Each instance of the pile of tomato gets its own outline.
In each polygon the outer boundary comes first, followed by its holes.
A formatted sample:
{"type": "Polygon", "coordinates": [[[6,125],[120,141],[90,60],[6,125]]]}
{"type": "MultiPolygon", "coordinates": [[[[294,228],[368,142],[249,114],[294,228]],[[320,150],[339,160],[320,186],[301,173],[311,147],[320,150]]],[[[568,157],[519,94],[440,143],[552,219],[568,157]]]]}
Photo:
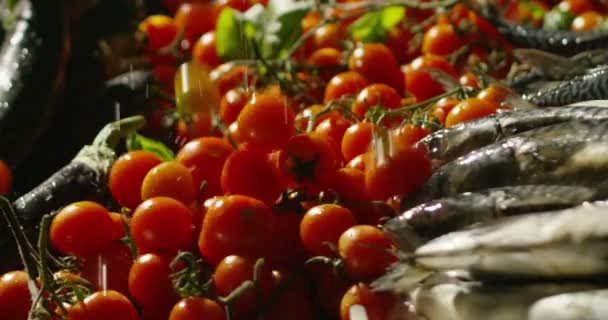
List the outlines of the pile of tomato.
{"type": "MultiPolygon", "coordinates": [[[[150,138],[171,137],[167,152],[159,153],[157,148],[127,151],[113,164],[107,182],[113,200],[105,205],[88,201],[72,203],[55,214],[48,230],[49,252],[63,259],[55,264],[66,267],[36,281],[43,294],[33,310],[41,319],[172,319],[361,319],[362,312],[371,320],[408,318],[407,298],[373,290],[371,284],[397,259],[394,242],[381,229],[382,222],[398,213],[400,201],[427,180],[433,169],[426,150],[415,143],[435,130],[479,118],[509,107],[510,90],[486,80],[505,77],[511,62],[510,47],[490,23],[460,4],[434,9],[406,9],[405,16],[375,39],[358,40],[349,30],[367,11],[365,6],[312,9],[301,20],[301,40],[285,60],[301,68],[287,74],[282,70],[260,72],[260,63],[226,59],[217,53],[216,21],[223,10],[245,11],[255,5],[268,5],[263,1],[245,0],[193,1],[167,0],[167,9],[175,15],[159,14],[149,16],[138,25],[143,53],[152,65],[160,93],[147,117],[150,138]]],[[[510,2],[506,17],[517,22],[542,24],[531,8],[555,8],[572,14],[572,30],[589,30],[603,19],[597,5],[587,0],[565,0],[559,3],[538,0],[510,2]]],[[[0,277],[0,313],[3,319],[26,320],[32,306],[26,271],[13,271],[0,277]]]]}

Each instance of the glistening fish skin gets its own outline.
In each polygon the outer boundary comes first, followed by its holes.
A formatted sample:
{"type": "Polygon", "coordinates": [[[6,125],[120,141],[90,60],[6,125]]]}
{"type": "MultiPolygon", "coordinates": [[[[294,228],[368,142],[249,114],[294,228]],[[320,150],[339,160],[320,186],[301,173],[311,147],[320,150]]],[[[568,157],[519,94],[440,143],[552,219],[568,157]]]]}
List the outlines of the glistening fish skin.
{"type": "Polygon", "coordinates": [[[462,193],[483,190],[489,188],[527,184],[559,184],[567,180],[570,184],[593,186],[601,183],[608,178],[608,120],[575,120],[544,127],[520,134],[471,152],[437,169],[428,182],[411,195],[405,198],[402,208],[406,209],[434,199],[453,196],[462,193]]]}
{"type": "Polygon", "coordinates": [[[452,197],[433,200],[415,207],[388,221],[383,227],[403,247],[411,247],[413,242],[419,238],[426,239],[431,239],[476,223],[488,221],[504,216],[557,209],[568,208],[596,198],[596,192],[591,188],[576,186],[548,185],[523,185],[489,189],[478,192],[469,192],[452,197]]]}
{"type": "Polygon", "coordinates": [[[538,106],[556,106],[565,105],[580,101],[589,100],[608,99],[608,65],[590,70],[586,73],[547,89],[542,89],[532,93],[523,95],[524,99],[538,106]]]}
{"type": "Polygon", "coordinates": [[[600,107],[550,107],[542,109],[533,109],[518,111],[503,112],[490,116],[437,131],[419,142],[426,146],[432,159],[438,163],[446,163],[474,150],[519,133],[540,127],[577,119],[608,119],[608,108],[600,107]]]}

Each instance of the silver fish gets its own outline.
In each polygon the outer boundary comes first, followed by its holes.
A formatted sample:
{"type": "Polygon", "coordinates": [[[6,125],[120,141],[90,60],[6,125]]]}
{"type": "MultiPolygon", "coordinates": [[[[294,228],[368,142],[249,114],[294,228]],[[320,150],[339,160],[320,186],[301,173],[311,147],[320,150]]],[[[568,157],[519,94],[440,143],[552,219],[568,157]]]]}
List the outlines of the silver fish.
{"type": "Polygon", "coordinates": [[[523,185],[489,189],[478,192],[468,192],[451,197],[433,200],[410,209],[385,223],[382,228],[398,243],[400,248],[416,247],[425,241],[470,225],[495,219],[504,216],[557,209],[568,208],[603,196],[592,188],[577,186],[547,185],[523,185]]]}
{"type": "Polygon", "coordinates": [[[598,290],[593,290],[571,293],[565,293],[543,298],[532,305],[528,313],[528,320],[543,320],[547,319],[556,320],[603,320],[608,318],[608,289],[602,289],[598,290]]]}
{"type": "Polygon", "coordinates": [[[608,108],[594,107],[589,103],[582,107],[552,107],[509,112],[501,112],[497,114],[437,131],[421,140],[419,144],[426,146],[429,151],[429,155],[433,159],[437,166],[455,159],[471,151],[519,133],[545,126],[577,119],[608,119],[608,108]]]}
{"type": "Polygon", "coordinates": [[[608,274],[608,226],[605,222],[608,217],[608,206],[604,204],[585,204],[569,209],[502,218],[465,230],[453,232],[432,240],[415,251],[414,256],[416,267],[426,270],[467,270],[486,279],[504,276],[509,277],[549,279],[564,278],[596,277],[608,274]]]}
{"type": "Polygon", "coordinates": [[[566,181],[573,185],[595,186],[608,178],[608,120],[576,120],[553,125],[525,132],[471,152],[437,169],[426,183],[412,194],[405,198],[402,208],[406,209],[431,200],[484,189],[514,185],[535,184],[560,184],[566,181]]]}

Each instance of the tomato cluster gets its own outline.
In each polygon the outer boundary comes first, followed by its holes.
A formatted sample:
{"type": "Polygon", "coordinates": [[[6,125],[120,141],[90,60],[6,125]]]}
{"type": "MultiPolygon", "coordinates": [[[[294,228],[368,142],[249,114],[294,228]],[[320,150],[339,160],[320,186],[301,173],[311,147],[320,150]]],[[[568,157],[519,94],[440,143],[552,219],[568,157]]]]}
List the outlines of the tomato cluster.
{"type": "MultiPolygon", "coordinates": [[[[359,7],[352,12],[340,6],[308,11],[298,28],[302,35],[282,60],[230,60],[218,52],[217,18],[223,10],[243,11],[266,2],[250,0],[190,1],[164,1],[175,16],[160,14],[149,16],[141,22],[137,31],[144,36],[143,53],[152,64],[162,102],[148,117],[149,125],[173,140],[167,142],[176,155],[160,156],[156,149],[131,150],[121,155],[112,166],[107,183],[113,200],[103,204],[86,201],[69,204],[55,215],[48,231],[53,253],[76,258],[79,267],[57,273],[38,282],[45,295],[43,308],[52,319],[228,319],[350,319],[352,312],[365,312],[368,320],[387,319],[408,313],[402,297],[372,290],[370,283],[396,261],[395,244],[379,227],[385,219],[395,215],[402,199],[426,182],[432,170],[427,151],[416,143],[434,130],[463,123],[510,108],[510,89],[489,83],[477,67],[496,79],[507,73],[511,60],[510,47],[489,22],[460,4],[437,10],[407,9],[405,16],[375,38],[359,39],[353,29],[367,13],[359,7]]],[[[0,277],[0,313],[11,319],[26,319],[31,306],[26,273],[17,270],[0,277]]],[[[571,22],[574,30],[587,30],[600,23],[599,8],[586,0],[565,0],[557,4],[540,1],[529,2],[547,10],[554,6],[578,16],[571,22]]],[[[531,9],[517,1],[510,2],[507,18],[523,22],[531,9]]]]}

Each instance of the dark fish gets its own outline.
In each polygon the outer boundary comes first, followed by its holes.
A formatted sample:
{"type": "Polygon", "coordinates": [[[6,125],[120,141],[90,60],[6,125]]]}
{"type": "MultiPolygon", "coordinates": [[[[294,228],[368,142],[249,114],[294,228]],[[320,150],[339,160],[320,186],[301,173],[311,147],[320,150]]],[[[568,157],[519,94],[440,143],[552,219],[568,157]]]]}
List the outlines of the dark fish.
{"type": "Polygon", "coordinates": [[[597,31],[574,32],[572,31],[550,31],[528,26],[512,23],[501,18],[496,7],[487,3],[480,5],[471,2],[474,1],[464,1],[470,8],[493,24],[499,33],[515,47],[524,48],[532,48],[564,55],[571,55],[590,50],[608,48],[608,32],[603,30],[597,31]]]}
{"type": "Polygon", "coordinates": [[[542,88],[532,93],[522,95],[524,99],[538,106],[561,106],[585,100],[589,100],[608,99],[608,66],[602,66],[589,70],[581,75],[575,77],[568,81],[560,82],[547,88],[542,88]]]}
{"type": "Polygon", "coordinates": [[[580,186],[552,185],[521,185],[489,189],[477,192],[469,192],[451,197],[434,200],[419,205],[404,212],[400,215],[388,221],[383,227],[399,243],[401,248],[416,246],[425,240],[434,238],[449,232],[477,223],[491,220],[498,217],[571,207],[587,201],[595,200],[604,196],[597,193],[594,189],[580,186]]]}
{"type": "Polygon", "coordinates": [[[561,184],[565,181],[574,185],[594,186],[608,179],[608,120],[576,120],[535,129],[468,153],[436,170],[427,183],[406,198],[403,204],[405,209],[435,199],[452,196],[462,193],[482,190],[488,188],[529,184],[561,184]]]}
{"type": "Polygon", "coordinates": [[[608,119],[608,108],[587,106],[583,107],[551,107],[540,109],[533,109],[518,111],[501,112],[497,114],[437,131],[421,140],[420,143],[426,146],[432,159],[438,164],[446,163],[474,150],[522,132],[546,126],[577,119],[608,119]]]}

